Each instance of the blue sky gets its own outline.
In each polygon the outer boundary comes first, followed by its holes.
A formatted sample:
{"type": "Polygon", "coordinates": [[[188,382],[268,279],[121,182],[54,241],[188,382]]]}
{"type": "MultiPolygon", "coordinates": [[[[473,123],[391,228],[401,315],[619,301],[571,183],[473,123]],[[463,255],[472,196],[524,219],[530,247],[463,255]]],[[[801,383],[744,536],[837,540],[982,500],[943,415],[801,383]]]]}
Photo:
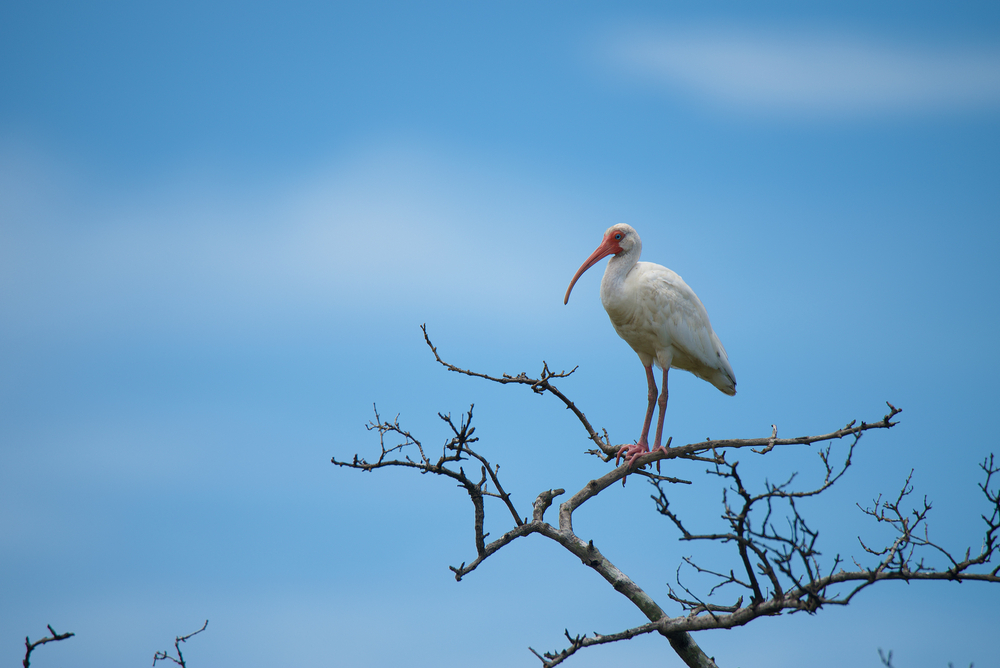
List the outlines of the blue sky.
{"type": "MultiPolygon", "coordinates": [[[[185,647],[189,665],[536,666],[527,648],[561,649],[563,632],[612,632],[644,622],[635,609],[571,556],[537,538],[508,547],[458,584],[446,567],[473,559],[471,504],[447,482],[389,470],[371,476],[332,467],[329,460],[377,451],[378,439],[364,429],[374,405],[432,445],[448,438],[436,412],[462,413],[473,402],[482,451],[499,465],[523,515],[544,488],[577,489],[604,470],[586,451],[584,433],[552,399],[451,374],[435,364],[418,331],[423,322],[446,360],[493,374],[580,367],[558,386],[619,443],[637,438],[647,393],[639,360],[614,332],[597,298],[602,264],[581,278],[567,307],[561,301],[570,278],[613,222],[628,222],[643,236],[644,259],[672,267],[700,294],[737,374],[740,394],[730,399],[689,374],[673,373],[666,430],[678,443],[711,437],[813,434],[884,415],[886,399],[903,409],[899,428],[865,437],[846,480],[809,510],[828,555],[861,556],[856,537],[879,538],[855,505],[897,490],[912,468],[917,492],[932,500],[931,535],[960,553],[981,540],[977,465],[995,444],[1000,220],[1000,8],[991,3],[756,3],[525,3],[147,4],[107,3],[6,3],[0,13],[0,314],[0,663],[14,664],[47,623],[78,636],[38,650],[32,665],[140,665],[209,618],[209,629],[185,647]]],[[[697,636],[722,666],[879,666],[877,648],[892,649],[899,668],[1000,662],[994,627],[1000,598],[989,586],[936,584],[876,586],[846,608],[758,621],[743,629],[697,636]]],[[[678,562],[695,549],[678,541],[639,482],[606,492],[575,527],[663,604],[678,562]]],[[[567,666],[675,662],[662,640],[643,638],[581,653],[567,666]]],[[[743,462],[759,476],[819,475],[815,453],[805,448],[743,462]]],[[[719,489],[707,479],[677,500],[707,524],[718,516],[719,489]]],[[[486,526],[497,535],[508,527],[496,507],[486,526]]]]}

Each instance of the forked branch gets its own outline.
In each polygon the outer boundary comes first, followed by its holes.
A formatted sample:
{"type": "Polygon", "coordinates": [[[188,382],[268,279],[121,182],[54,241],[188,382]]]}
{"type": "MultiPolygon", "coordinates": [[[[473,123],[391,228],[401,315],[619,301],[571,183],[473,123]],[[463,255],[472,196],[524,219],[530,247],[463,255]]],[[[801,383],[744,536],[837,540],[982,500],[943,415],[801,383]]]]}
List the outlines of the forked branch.
{"type": "Polygon", "coordinates": [[[25,642],[26,652],[22,664],[23,668],[29,668],[30,662],[30,657],[33,651],[39,647],[50,642],[62,641],[76,635],[71,632],[60,634],[54,631],[51,625],[47,625],[47,629],[53,635],[44,637],[36,641],[32,642],[29,637],[25,636],[25,642]]]}

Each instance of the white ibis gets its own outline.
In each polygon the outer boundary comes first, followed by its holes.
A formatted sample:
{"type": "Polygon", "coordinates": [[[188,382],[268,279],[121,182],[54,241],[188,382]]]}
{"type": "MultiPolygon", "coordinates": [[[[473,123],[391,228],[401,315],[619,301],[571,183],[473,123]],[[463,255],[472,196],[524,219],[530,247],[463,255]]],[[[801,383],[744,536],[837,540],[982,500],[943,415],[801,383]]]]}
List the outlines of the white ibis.
{"type": "Polygon", "coordinates": [[[648,388],[648,404],[640,438],[636,444],[621,446],[617,459],[624,456],[629,467],[641,455],[650,451],[647,440],[655,403],[660,406],[653,450],[661,449],[662,431],[668,396],[668,370],[672,367],[685,370],[709,382],[727,395],[736,395],[736,380],[725,349],[712,329],[706,309],[694,292],[674,271],[660,265],[639,261],[642,246],[637,232],[628,224],[617,224],[608,229],[601,244],[576,272],[566,292],[564,304],[568,302],[573,287],[582,274],[604,257],[612,255],[601,283],[601,300],[616,331],[636,352],[645,369],[648,388]],[[658,396],[652,368],[654,363],[663,370],[662,391],[658,396]]]}

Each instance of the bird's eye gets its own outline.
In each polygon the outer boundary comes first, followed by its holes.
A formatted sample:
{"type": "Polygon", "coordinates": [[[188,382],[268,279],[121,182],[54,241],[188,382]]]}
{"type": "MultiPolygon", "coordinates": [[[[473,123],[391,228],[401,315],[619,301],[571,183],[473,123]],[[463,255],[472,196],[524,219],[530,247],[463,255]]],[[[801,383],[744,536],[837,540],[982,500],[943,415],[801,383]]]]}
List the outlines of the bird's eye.
{"type": "Polygon", "coordinates": [[[614,240],[620,241],[623,237],[622,233],[616,233],[614,237],[616,239],[614,240]]]}

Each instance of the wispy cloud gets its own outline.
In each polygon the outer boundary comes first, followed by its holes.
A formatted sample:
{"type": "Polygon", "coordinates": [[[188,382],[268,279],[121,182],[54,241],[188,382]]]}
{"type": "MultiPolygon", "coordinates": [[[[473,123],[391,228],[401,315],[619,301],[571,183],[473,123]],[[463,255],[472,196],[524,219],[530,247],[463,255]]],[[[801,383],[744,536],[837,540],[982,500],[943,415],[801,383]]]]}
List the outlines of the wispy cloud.
{"type": "Polygon", "coordinates": [[[0,153],[0,191],[13,195],[0,204],[0,303],[8,318],[7,332],[21,335],[91,333],[101,336],[143,334],[200,336],[296,327],[320,319],[344,319],[347,313],[417,309],[423,318],[455,305],[471,311],[533,293],[529,269],[554,272],[539,261],[554,217],[540,218],[561,206],[530,186],[474,161],[413,147],[368,148],[290,183],[264,185],[253,189],[213,183],[212,174],[183,177],[142,192],[119,192],[67,176],[57,165],[21,152],[0,153]],[[533,246],[523,247],[524,233],[534,224],[533,246]]]}
{"type": "Polygon", "coordinates": [[[610,57],[617,66],[679,93],[693,95],[725,111],[757,114],[844,117],[1000,108],[1000,46],[938,46],[908,44],[816,30],[755,30],[724,27],[701,27],[684,29],[654,30],[623,30],[610,39],[610,57]]]}

